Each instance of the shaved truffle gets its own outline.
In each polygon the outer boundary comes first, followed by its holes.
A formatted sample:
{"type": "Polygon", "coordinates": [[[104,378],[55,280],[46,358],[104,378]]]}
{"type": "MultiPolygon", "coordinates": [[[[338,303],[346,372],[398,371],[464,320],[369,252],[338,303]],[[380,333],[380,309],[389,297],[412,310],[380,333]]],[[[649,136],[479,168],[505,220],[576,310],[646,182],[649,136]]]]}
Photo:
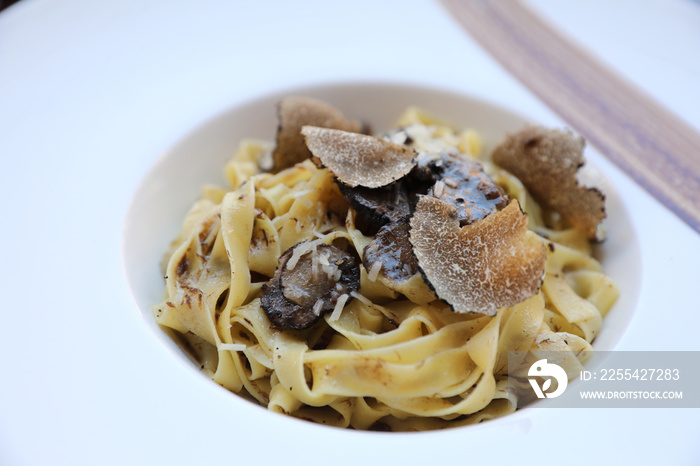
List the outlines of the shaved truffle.
{"type": "Polygon", "coordinates": [[[521,211],[517,200],[512,200],[505,208],[469,225],[460,227],[455,206],[430,196],[422,196],[419,201],[411,221],[410,240],[423,275],[438,297],[450,305],[456,312],[495,315],[499,308],[514,305],[537,293],[542,284],[546,260],[546,249],[535,235],[527,231],[527,216],[521,211]]]}
{"type": "Polygon", "coordinates": [[[368,271],[375,270],[394,282],[405,282],[418,272],[418,265],[409,240],[409,223],[408,218],[403,219],[383,226],[372,241],[363,251],[363,263],[368,271]]]}
{"type": "Polygon", "coordinates": [[[376,227],[370,234],[374,235],[379,228],[389,223],[409,217],[415,207],[418,195],[427,193],[429,189],[437,179],[432,166],[428,164],[423,164],[419,162],[408,174],[396,182],[380,188],[368,188],[360,186],[352,188],[338,181],[338,185],[341,192],[348,202],[350,206],[358,212],[362,218],[366,219],[376,227]]]}
{"type": "Polygon", "coordinates": [[[507,205],[509,198],[494,181],[485,174],[480,164],[466,159],[449,156],[444,156],[439,166],[438,179],[430,189],[427,194],[437,198],[455,206],[457,217],[461,226],[467,225],[503,208],[507,205]]]}
{"type": "Polygon", "coordinates": [[[603,239],[598,226],[605,216],[604,195],[597,189],[580,185],[577,179],[577,172],[585,162],[583,152],[585,140],[568,131],[535,127],[528,127],[521,131],[509,136],[493,151],[492,160],[520,179],[534,198],[544,206],[558,213],[572,225],[586,233],[590,238],[603,239]]]}
{"type": "Polygon", "coordinates": [[[339,302],[346,303],[353,292],[359,291],[360,281],[360,272],[355,258],[342,249],[316,241],[307,241],[298,244],[284,252],[280,258],[279,265],[272,279],[262,287],[261,305],[268,318],[276,328],[301,330],[312,326],[324,313],[335,310],[339,302]]]}
{"type": "Polygon", "coordinates": [[[415,165],[416,151],[408,147],[390,142],[380,138],[339,130],[309,126],[305,126],[302,130],[308,148],[315,157],[336,176],[339,181],[350,187],[361,186],[371,188],[376,188],[388,185],[403,177],[411,171],[415,165]]]}
{"type": "Polygon", "coordinates": [[[356,132],[361,130],[361,124],[356,121],[347,120],[340,111],[325,102],[305,96],[290,96],[281,100],[278,105],[278,117],[279,121],[276,140],[276,146],[273,152],[274,169],[279,170],[292,166],[310,157],[310,153],[305,143],[301,130],[303,126],[308,125],[327,128],[333,128],[356,132]]]}
{"type": "Polygon", "coordinates": [[[398,182],[382,188],[371,188],[359,187],[351,188],[341,183],[338,183],[341,192],[353,209],[366,218],[378,228],[388,223],[408,217],[411,212],[411,195],[405,187],[403,180],[398,181],[398,182]]]}

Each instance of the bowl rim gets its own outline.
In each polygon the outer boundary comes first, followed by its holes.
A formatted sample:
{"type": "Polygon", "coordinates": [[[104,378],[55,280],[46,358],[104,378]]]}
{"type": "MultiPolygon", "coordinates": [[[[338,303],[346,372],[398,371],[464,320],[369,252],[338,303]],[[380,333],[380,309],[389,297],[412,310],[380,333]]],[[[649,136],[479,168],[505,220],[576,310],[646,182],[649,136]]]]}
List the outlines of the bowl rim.
{"type": "MultiPolygon", "coordinates": [[[[151,181],[169,160],[191,141],[221,122],[234,117],[244,109],[258,107],[269,101],[291,94],[303,94],[316,97],[339,92],[362,93],[381,91],[397,94],[418,93],[441,99],[467,101],[489,108],[492,112],[503,114],[525,124],[537,122],[522,112],[509,108],[486,97],[466,92],[462,89],[445,86],[436,86],[391,79],[375,80],[337,80],[282,87],[246,96],[225,109],[194,125],[191,129],[171,143],[168,150],[164,151],[151,163],[133,192],[122,222],[121,243],[121,259],[127,287],[141,317],[140,321],[149,328],[149,333],[156,336],[165,352],[179,354],[185,372],[204,377],[197,367],[189,361],[163,330],[158,327],[150,312],[134,290],[133,264],[128,255],[133,240],[132,222],[135,211],[141,208],[143,195],[152,190],[151,181]]],[[[632,231],[633,239],[629,239],[628,247],[636,250],[631,253],[639,261],[643,260],[638,237],[624,198],[609,181],[607,176],[603,173],[608,200],[613,199],[616,203],[615,209],[623,214],[632,231]]],[[[631,308],[621,323],[618,334],[604,350],[613,350],[629,325],[638,306],[637,302],[641,288],[641,266],[634,267],[636,287],[632,302],[626,305],[631,308]]],[[[489,425],[507,420],[517,421],[531,415],[532,405],[519,409],[506,416],[490,420],[489,425]]],[[[228,390],[207,379],[209,384],[230,394],[228,390]]],[[[453,429],[474,428],[483,424],[457,426],[453,429]]],[[[232,399],[252,403],[235,393],[232,399]]],[[[536,404],[550,403],[554,400],[542,400],[536,404]]],[[[264,411],[269,411],[264,407],[251,403],[264,411]]],[[[428,430],[419,433],[426,434],[437,431],[428,430]]],[[[332,429],[350,432],[354,429],[332,429]]],[[[166,245],[170,238],[166,238],[162,245],[166,245]]],[[[303,420],[304,425],[314,424],[303,420]]],[[[441,113],[430,110],[439,117],[441,113]]],[[[217,171],[221,171],[224,166],[218,166],[217,171]]],[[[318,425],[324,429],[330,426],[318,425]]],[[[284,416],[299,421],[292,416],[284,416]]],[[[391,435],[401,434],[392,431],[391,435]]],[[[274,133],[268,139],[273,140],[274,133]]],[[[587,151],[596,150],[587,147],[587,151]]],[[[598,349],[594,340],[594,349],[598,349]]],[[[617,305],[610,312],[615,312],[617,305]]],[[[591,163],[589,156],[586,162],[591,163]]],[[[277,413],[271,413],[277,418],[277,413]]]]}

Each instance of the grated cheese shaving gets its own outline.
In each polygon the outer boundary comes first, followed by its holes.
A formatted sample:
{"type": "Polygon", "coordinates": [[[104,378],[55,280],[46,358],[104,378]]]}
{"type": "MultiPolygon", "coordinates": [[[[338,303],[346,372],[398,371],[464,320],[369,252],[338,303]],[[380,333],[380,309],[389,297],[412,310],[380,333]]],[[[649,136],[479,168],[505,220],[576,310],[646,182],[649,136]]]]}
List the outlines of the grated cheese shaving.
{"type": "Polygon", "coordinates": [[[364,304],[368,306],[374,307],[374,305],[370,300],[359,293],[354,291],[350,293],[351,296],[364,304]]]}
{"type": "Polygon", "coordinates": [[[315,282],[318,278],[318,261],[317,244],[315,243],[313,244],[312,255],[312,273],[313,279],[315,282]]]}
{"type": "Polygon", "coordinates": [[[444,185],[442,181],[437,181],[434,186],[434,196],[438,198],[442,197],[444,193],[444,185]]]}
{"type": "Polygon", "coordinates": [[[294,198],[298,198],[302,196],[305,196],[306,198],[306,195],[311,193],[314,191],[311,189],[306,189],[308,190],[304,190],[296,192],[290,195],[294,198]]]}
{"type": "Polygon", "coordinates": [[[457,183],[453,179],[449,178],[447,178],[444,180],[444,184],[449,187],[453,189],[457,189],[458,187],[457,183]]]}
{"type": "Polygon", "coordinates": [[[314,304],[313,309],[312,309],[315,315],[320,315],[324,303],[323,299],[319,300],[314,304]]]}
{"type": "Polygon", "coordinates": [[[324,265],[323,264],[322,269],[326,274],[329,279],[336,281],[338,281],[340,278],[341,273],[339,269],[333,265],[324,265]]]}
{"type": "Polygon", "coordinates": [[[328,260],[329,255],[326,251],[326,253],[320,254],[319,258],[319,262],[323,265],[325,266],[329,266],[330,264],[328,260]]]}
{"type": "Polygon", "coordinates": [[[300,191],[292,194],[291,197],[298,201],[302,203],[305,208],[310,209],[314,204],[312,200],[307,196],[313,192],[312,188],[307,190],[300,191]]]}
{"type": "Polygon", "coordinates": [[[368,272],[368,279],[373,282],[375,282],[376,281],[381,270],[383,265],[380,261],[375,261],[368,272]]]}
{"type": "Polygon", "coordinates": [[[303,205],[306,209],[311,209],[313,206],[314,205],[312,201],[306,196],[301,196],[303,197],[299,197],[298,199],[303,205]]]}
{"type": "Polygon", "coordinates": [[[286,264],[287,270],[293,270],[301,257],[310,252],[315,250],[316,244],[308,242],[297,245],[294,249],[292,255],[286,264]]]}
{"type": "Polygon", "coordinates": [[[335,307],[332,313],[329,318],[329,321],[333,321],[337,320],[340,316],[345,305],[347,301],[350,297],[348,294],[342,294],[338,299],[336,303],[335,307]]]}
{"type": "Polygon", "coordinates": [[[246,349],[246,345],[245,344],[235,343],[222,343],[218,346],[220,350],[237,351],[242,351],[246,349]]]}

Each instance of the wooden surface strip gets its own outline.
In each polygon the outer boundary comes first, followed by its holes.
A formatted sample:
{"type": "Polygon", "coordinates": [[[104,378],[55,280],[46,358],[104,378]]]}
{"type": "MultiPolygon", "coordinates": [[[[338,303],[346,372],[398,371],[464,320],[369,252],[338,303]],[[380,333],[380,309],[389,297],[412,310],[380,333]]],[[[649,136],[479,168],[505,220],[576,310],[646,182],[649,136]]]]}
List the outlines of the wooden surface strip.
{"type": "Polygon", "coordinates": [[[499,62],[590,143],[699,233],[700,231],[700,136],[697,131],[617,75],[585,51],[567,39],[517,0],[440,0],[466,30],[499,62]]]}

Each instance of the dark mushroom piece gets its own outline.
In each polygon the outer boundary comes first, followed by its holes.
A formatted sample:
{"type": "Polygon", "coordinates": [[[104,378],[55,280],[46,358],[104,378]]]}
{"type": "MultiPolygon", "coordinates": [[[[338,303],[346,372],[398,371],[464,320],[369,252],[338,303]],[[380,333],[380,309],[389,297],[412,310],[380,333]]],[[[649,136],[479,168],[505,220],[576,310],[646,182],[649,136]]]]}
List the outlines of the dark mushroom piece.
{"type": "Polygon", "coordinates": [[[341,183],[338,183],[340,191],[348,202],[348,204],[377,228],[392,222],[400,220],[409,216],[411,212],[411,195],[402,180],[391,185],[380,188],[373,188],[359,187],[351,188],[341,183]]]}
{"type": "Polygon", "coordinates": [[[371,278],[381,273],[390,280],[396,283],[407,281],[418,272],[418,264],[409,239],[410,226],[408,217],[385,225],[380,229],[373,240],[363,251],[363,263],[371,278]]]}
{"type": "Polygon", "coordinates": [[[376,227],[371,234],[375,234],[378,229],[386,224],[408,218],[415,208],[419,195],[427,193],[429,189],[437,180],[434,168],[431,163],[417,163],[406,176],[391,184],[378,188],[369,188],[361,186],[350,187],[339,181],[337,183],[341,192],[350,206],[376,227]]]}
{"type": "Polygon", "coordinates": [[[360,271],[355,258],[342,249],[316,241],[306,241],[293,246],[281,255],[278,267],[272,279],[262,287],[261,303],[264,311],[275,327],[284,330],[299,330],[307,328],[317,322],[324,313],[335,310],[336,306],[346,304],[360,287],[360,271]]]}
{"type": "Polygon", "coordinates": [[[490,214],[502,209],[508,204],[509,199],[505,193],[483,170],[480,164],[476,162],[452,156],[446,155],[439,166],[436,183],[431,187],[427,194],[453,205],[456,209],[455,215],[461,227],[467,225],[483,218],[490,214]]]}

